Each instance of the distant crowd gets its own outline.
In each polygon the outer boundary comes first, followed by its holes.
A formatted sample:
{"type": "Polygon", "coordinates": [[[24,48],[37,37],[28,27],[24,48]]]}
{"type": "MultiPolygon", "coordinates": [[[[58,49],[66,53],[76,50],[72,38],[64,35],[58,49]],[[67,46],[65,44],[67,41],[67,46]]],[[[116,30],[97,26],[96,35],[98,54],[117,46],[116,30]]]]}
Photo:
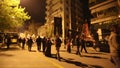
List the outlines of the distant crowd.
{"type": "Polygon", "coordinates": [[[28,51],[32,51],[32,47],[35,42],[36,44],[38,53],[39,52],[43,52],[44,55],[50,57],[52,57],[51,52],[51,47],[54,43],[55,44],[56,50],[56,57],[59,61],[60,59],[60,54],[59,53],[62,42],[62,41],[59,36],[60,35],[56,35],[55,39],[53,41],[51,38],[43,37],[43,38],[39,36],[38,36],[35,38],[30,37],[28,38],[23,38],[19,37],[18,42],[18,43],[24,51],[25,47],[26,44],[28,48],[28,51]]]}

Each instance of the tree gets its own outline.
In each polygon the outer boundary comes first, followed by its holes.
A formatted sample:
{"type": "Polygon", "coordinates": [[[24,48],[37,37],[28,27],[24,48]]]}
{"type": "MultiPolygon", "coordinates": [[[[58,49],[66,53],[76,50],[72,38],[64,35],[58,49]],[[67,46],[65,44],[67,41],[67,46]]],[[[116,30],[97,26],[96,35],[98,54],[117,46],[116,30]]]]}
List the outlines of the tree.
{"type": "Polygon", "coordinates": [[[23,11],[26,9],[24,8],[23,8],[18,4],[20,4],[20,0],[0,0],[0,30],[2,30],[2,31],[6,29],[15,28],[21,27],[25,22],[25,21],[30,19],[30,17],[27,12],[23,11]]]}

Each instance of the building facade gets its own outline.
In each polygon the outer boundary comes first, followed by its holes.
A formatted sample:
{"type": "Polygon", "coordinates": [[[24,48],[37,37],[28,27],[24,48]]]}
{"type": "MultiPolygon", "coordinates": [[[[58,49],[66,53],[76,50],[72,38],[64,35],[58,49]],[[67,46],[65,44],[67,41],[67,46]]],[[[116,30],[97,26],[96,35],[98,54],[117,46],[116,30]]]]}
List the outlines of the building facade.
{"type": "Polygon", "coordinates": [[[93,16],[91,20],[91,24],[95,27],[93,28],[96,29],[98,33],[99,37],[99,40],[105,39],[104,38],[107,34],[108,33],[109,35],[109,25],[112,24],[116,24],[117,23],[117,19],[119,14],[119,10],[118,1],[116,0],[90,0],[89,4],[92,16],[93,16]]]}
{"type": "Polygon", "coordinates": [[[89,12],[88,9],[89,11],[88,4],[88,0],[80,1],[82,0],[46,0],[46,25],[48,29],[49,36],[55,36],[53,35],[58,34],[64,39],[66,37],[76,37],[74,36],[78,33],[77,32],[81,31],[81,27],[84,22],[85,24],[85,20],[87,22],[90,22],[89,17],[88,19],[89,15],[87,12],[89,12]]]}

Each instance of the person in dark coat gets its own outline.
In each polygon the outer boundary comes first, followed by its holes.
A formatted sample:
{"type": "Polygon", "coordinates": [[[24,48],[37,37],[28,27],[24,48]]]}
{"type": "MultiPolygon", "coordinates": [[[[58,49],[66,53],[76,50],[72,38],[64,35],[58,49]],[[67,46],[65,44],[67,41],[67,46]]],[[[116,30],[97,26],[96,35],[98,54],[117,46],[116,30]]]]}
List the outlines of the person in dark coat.
{"type": "Polygon", "coordinates": [[[23,38],[21,40],[22,45],[22,49],[25,49],[25,44],[26,40],[27,39],[23,38]]]}
{"type": "Polygon", "coordinates": [[[33,42],[32,38],[30,37],[27,41],[28,46],[28,50],[31,51],[32,46],[33,42]]]}
{"type": "Polygon", "coordinates": [[[66,49],[68,39],[67,36],[64,40],[64,48],[66,49]]]}
{"type": "Polygon", "coordinates": [[[19,47],[21,47],[22,39],[20,36],[18,39],[18,43],[19,47]]]}
{"type": "Polygon", "coordinates": [[[60,62],[60,53],[59,53],[62,41],[61,40],[57,34],[55,41],[56,45],[55,43],[57,54],[56,52],[56,57],[60,62]]]}
{"type": "Polygon", "coordinates": [[[37,50],[40,51],[41,51],[41,40],[42,40],[39,35],[38,38],[36,40],[37,46],[37,50]]]}
{"type": "Polygon", "coordinates": [[[9,38],[7,35],[6,40],[7,49],[9,49],[11,41],[10,36],[9,38]]]}
{"type": "Polygon", "coordinates": [[[45,55],[46,56],[51,57],[51,49],[52,43],[50,38],[49,37],[46,44],[45,55]]]}
{"type": "Polygon", "coordinates": [[[68,39],[67,46],[67,52],[70,53],[71,53],[71,41],[72,40],[68,39]]]}
{"type": "Polygon", "coordinates": [[[84,35],[81,37],[81,53],[84,48],[85,53],[88,53],[86,47],[86,43],[84,35]]]}
{"type": "Polygon", "coordinates": [[[43,53],[45,53],[46,44],[47,40],[45,36],[42,40],[43,49],[43,53]]]}
{"type": "Polygon", "coordinates": [[[76,54],[81,56],[81,54],[79,50],[80,48],[80,39],[78,35],[77,35],[75,40],[76,40],[77,49],[76,54]]]}

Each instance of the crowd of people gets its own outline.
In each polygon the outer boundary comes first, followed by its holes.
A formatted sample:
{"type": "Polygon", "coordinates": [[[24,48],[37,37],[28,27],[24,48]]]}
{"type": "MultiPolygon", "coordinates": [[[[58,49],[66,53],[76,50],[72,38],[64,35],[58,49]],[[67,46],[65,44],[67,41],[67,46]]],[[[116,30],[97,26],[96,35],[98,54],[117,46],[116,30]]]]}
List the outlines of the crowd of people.
{"type": "Polygon", "coordinates": [[[59,61],[60,59],[60,55],[59,51],[60,53],[60,49],[62,42],[62,41],[59,36],[60,35],[56,35],[56,37],[54,41],[49,37],[48,38],[44,37],[42,38],[39,36],[34,39],[32,37],[26,38],[21,38],[21,36],[18,40],[18,43],[24,51],[25,47],[25,43],[28,47],[28,51],[32,51],[32,47],[35,42],[36,44],[38,53],[39,52],[43,52],[44,55],[48,57],[52,57],[51,51],[51,47],[54,43],[55,44],[56,50],[56,57],[59,61]]]}
{"type": "MultiPolygon", "coordinates": [[[[52,57],[51,52],[51,47],[54,43],[56,50],[56,57],[59,61],[60,59],[60,48],[63,41],[59,36],[60,35],[56,35],[54,40],[53,41],[50,37],[48,38],[45,37],[41,38],[40,36],[37,36],[34,40],[32,37],[26,38],[22,38],[20,37],[18,41],[19,41],[19,44],[23,50],[25,49],[25,45],[27,45],[28,49],[28,51],[32,51],[32,47],[34,43],[36,43],[37,49],[35,49],[39,52],[43,52],[44,55],[50,57],[52,57]]],[[[76,55],[80,55],[81,56],[80,50],[82,53],[83,48],[84,50],[87,54],[87,51],[85,41],[83,36],[76,35],[78,36],[75,37],[75,41],[77,41],[75,43],[77,44],[75,44],[77,47],[76,55]],[[81,51],[80,49],[81,46],[81,51]]],[[[68,53],[71,53],[72,48],[71,50],[72,46],[73,48],[73,39],[68,38],[64,40],[65,49],[66,49],[68,53]]]]}
{"type": "MultiPolygon", "coordinates": [[[[118,24],[112,24],[110,27],[110,35],[109,35],[107,40],[105,41],[108,41],[108,44],[110,48],[110,58],[111,56],[110,60],[114,65],[115,63],[116,68],[120,68],[120,29],[119,31],[120,28],[120,19],[118,19],[119,24],[118,22],[118,24]]],[[[77,49],[76,54],[80,55],[81,57],[81,55],[80,51],[81,53],[84,48],[85,53],[88,53],[86,49],[86,41],[84,35],[80,36],[76,36],[76,41],[77,49]],[[80,48],[81,46],[81,50],[79,50],[80,48]]],[[[68,44],[66,43],[68,49],[67,50],[70,54],[71,51],[70,46],[71,40],[68,40],[68,44]]],[[[97,43],[96,41],[95,43],[97,43]]]]}
{"type": "MultiPolygon", "coordinates": [[[[45,38],[41,38],[39,35],[34,41],[32,38],[32,37],[25,39],[27,38],[19,38],[19,43],[21,43],[22,47],[22,49],[25,49],[25,42],[28,46],[28,51],[31,51],[33,43],[36,42],[37,46],[37,49],[40,53],[41,51],[43,52],[45,56],[51,57],[52,56],[51,53],[51,47],[54,42],[56,49],[56,57],[59,61],[60,59],[60,48],[63,40],[60,39],[59,35],[56,35],[55,39],[53,42],[49,36],[49,38],[43,37],[45,38]]],[[[111,31],[109,36],[107,40],[110,48],[111,62],[115,64],[116,66],[116,68],[120,68],[120,32],[119,27],[120,29],[120,23],[116,25],[112,25],[111,27],[110,30],[111,31]]],[[[75,40],[75,44],[77,47],[76,54],[82,56],[81,53],[83,50],[84,48],[85,53],[89,53],[88,52],[86,48],[86,41],[85,36],[84,34],[80,35],[82,36],[76,35],[75,40]],[[81,51],[80,49],[81,47],[81,51]]],[[[66,38],[64,41],[65,48],[68,48],[66,49],[68,53],[71,53],[71,47],[73,47],[73,39],[70,38],[66,38]]],[[[8,42],[6,43],[8,47],[9,43],[9,42],[8,42]]],[[[9,41],[9,37],[8,40],[9,41]]]]}

